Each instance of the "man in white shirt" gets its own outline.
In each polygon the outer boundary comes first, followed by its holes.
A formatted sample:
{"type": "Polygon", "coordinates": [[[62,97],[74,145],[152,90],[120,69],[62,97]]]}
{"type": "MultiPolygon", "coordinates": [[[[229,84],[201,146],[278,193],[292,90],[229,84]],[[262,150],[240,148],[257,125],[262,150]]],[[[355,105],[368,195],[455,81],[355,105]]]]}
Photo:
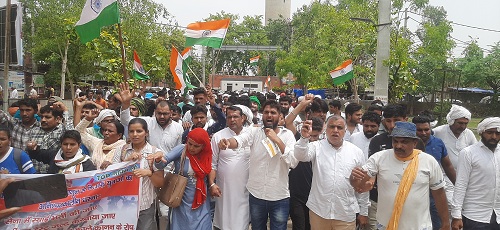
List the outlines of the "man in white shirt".
{"type": "Polygon", "coordinates": [[[11,87],[12,90],[10,96],[11,99],[18,99],[19,96],[18,93],[17,89],[15,87],[11,87]]]}
{"type": "Polygon", "coordinates": [[[343,117],[344,119],[345,117],[345,115],[341,110],[342,105],[340,101],[338,100],[333,100],[328,103],[328,107],[329,111],[327,112],[326,117],[328,117],[332,115],[338,115],[343,117]]]}
{"type": "Polygon", "coordinates": [[[350,178],[350,182],[356,190],[361,192],[370,190],[373,185],[373,180],[377,176],[378,196],[377,229],[384,229],[388,228],[392,229],[411,230],[432,229],[432,223],[429,208],[429,191],[433,194],[442,224],[442,229],[450,229],[448,209],[444,187],[444,182],[442,170],[433,156],[416,149],[419,139],[416,133],[416,125],[412,123],[397,121],[391,133],[393,149],[382,150],[372,155],[364,166],[353,170],[350,178]]]}
{"type": "Polygon", "coordinates": [[[221,139],[219,146],[220,150],[231,149],[237,149],[250,146],[249,175],[247,186],[249,193],[250,214],[252,229],[259,230],[267,229],[267,223],[269,217],[271,229],[278,229],[286,230],[289,213],[289,198],[288,175],[289,169],[296,167],[297,161],[293,155],[295,140],[293,133],[286,128],[278,127],[278,123],[281,116],[279,102],[269,100],[263,106],[263,127],[251,127],[247,132],[229,139],[221,139]]]}
{"type": "MultiPolygon", "coordinates": [[[[461,106],[456,105],[452,105],[449,113],[447,114],[446,119],[448,124],[441,125],[433,129],[434,136],[442,140],[446,147],[448,154],[450,160],[455,170],[457,170],[458,161],[459,155],[461,150],[477,142],[476,138],[472,131],[466,127],[471,119],[471,113],[465,108],[461,106]]],[[[454,186],[450,179],[447,177],[445,177],[446,184],[445,188],[448,201],[448,203],[451,207],[451,200],[453,196],[454,186]]]]}
{"type": "Polygon", "coordinates": [[[262,113],[260,113],[260,111],[261,105],[259,99],[256,97],[258,96],[250,96],[250,108],[253,114],[254,119],[258,125],[262,125],[262,113]]]}
{"type": "Polygon", "coordinates": [[[500,149],[498,144],[500,141],[500,117],[491,117],[485,119],[478,124],[477,130],[481,137],[481,141],[474,144],[462,150],[460,154],[457,174],[457,178],[454,190],[453,203],[454,205],[451,214],[453,218],[452,225],[453,229],[499,229],[500,217],[500,149]]]}
{"type": "Polygon", "coordinates": [[[346,131],[344,136],[344,140],[349,141],[352,134],[359,132],[360,132],[364,129],[363,128],[361,124],[361,120],[363,113],[362,107],[360,104],[354,103],[349,103],[345,108],[346,124],[346,131]]]}
{"type": "MultiPolygon", "coordinates": [[[[211,87],[207,85],[207,89],[203,88],[196,88],[193,92],[193,98],[195,106],[197,105],[201,105],[206,106],[207,110],[207,121],[210,125],[214,123],[212,120],[211,111],[210,113],[211,106],[207,105],[208,99],[208,94],[211,93],[211,87]]],[[[192,120],[192,115],[190,111],[187,111],[184,115],[182,119],[183,122],[182,125],[184,129],[188,129],[193,125],[192,120]]]]}
{"type": "Polygon", "coordinates": [[[369,149],[369,145],[372,138],[378,134],[379,127],[381,120],[381,116],[374,112],[369,111],[363,114],[362,118],[363,132],[354,133],[351,137],[349,141],[362,150],[364,154],[366,160],[368,159],[369,149]]]}
{"type": "Polygon", "coordinates": [[[77,86],[75,92],[75,98],[78,98],[81,91],[82,93],[82,90],[78,87],[80,86],[77,86]]]}
{"type": "Polygon", "coordinates": [[[29,97],[33,99],[37,99],[38,97],[38,93],[32,84],[30,87],[31,89],[29,95],[29,97]]]}
{"type": "Polygon", "coordinates": [[[293,108],[291,104],[292,102],[292,98],[286,95],[283,95],[284,96],[280,96],[279,100],[280,106],[286,111],[285,118],[287,114],[293,110],[293,108]]]}
{"type": "MultiPolygon", "coordinates": [[[[182,126],[176,122],[172,122],[169,104],[165,101],[160,101],[156,106],[154,113],[155,117],[148,117],[144,116],[138,117],[147,121],[149,132],[149,143],[154,146],[159,148],[166,153],[170,152],[173,148],[181,143],[181,141],[183,130],[182,126]]],[[[122,104],[120,115],[120,119],[122,124],[127,128],[129,121],[133,118],[130,114],[130,105],[133,94],[130,92],[128,84],[121,83],[120,86],[120,93],[122,104]]]]}
{"type": "MultiPolygon", "coordinates": [[[[209,177],[209,192],[215,199],[215,209],[213,223],[214,227],[221,229],[248,229],[250,220],[249,195],[246,185],[249,177],[249,164],[250,148],[248,147],[235,150],[228,149],[224,150],[219,149],[217,143],[224,138],[230,138],[241,134],[247,131],[247,118],[252,115],[250,109],[246,108],[246,114],[242,111],[245,106],[239,105],[227,107],[226,112],[226,123],[228,127],[214,134],[211,139],[212,153],[213,151],[212,166],[213,171],[209,177]]],[[[248,124],[253,124],[250,117],[248,124]]]]}
{"type": "Polygon", "coordinates": [[[326,138],[322,140],[309,143],[310,133],[311,135],[312,120],[305,121],[301,129],[301,138],[295,145],[295,156],[298,160],[306,162],[311,160],[313,172],[311,191],[306,205],[310,209],[309,214],[312,229],[355,229],[356,225],[356,213],[359,213],[357,219],[361,227],[366,227],[368,223],[368,217],[369,196],[368,192],[357,194],[346,178],[349,178],[352,170],[365,164],[366,159],[362,151],[353,144],[343,140],[345,132],[345,120],[336,114],[328,118],[326,122],[326,138]]]}

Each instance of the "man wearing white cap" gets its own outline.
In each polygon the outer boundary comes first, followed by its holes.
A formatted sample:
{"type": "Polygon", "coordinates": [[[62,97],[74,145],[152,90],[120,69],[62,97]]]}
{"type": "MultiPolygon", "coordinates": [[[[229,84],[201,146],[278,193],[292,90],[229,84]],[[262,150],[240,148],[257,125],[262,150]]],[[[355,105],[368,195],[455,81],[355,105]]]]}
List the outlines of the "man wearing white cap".
{"type": "Polygon", "coordinates": [[[452,225],[452,229],[499,229],[500,217],[500,150],[499,146],[500,138],[500,117],[491,117],[485,119],[478,124],[477,130],[481,137],[481,141],[474,144],[464,149],[460,153],[457,174],[457,178],[454,191],[453,202],[454,206],[451,213],[453,218],[452,225]]]}
{"type": "MultiPolygon", "coordinates": [[[[453,166],[457,171],[458,161],[459,155],[461,150],[477,142],[476,138],[472,131],[466,127],[471,119],[471,113],[465,108],[461,106],[456,105],[452,105],[450,111],[446,117],[448,124],[442,125],[433,129],[434,136],[442,140],[446,147],[450,160],[453,166]]],[[[453,184],[446,176],[445,178],[446,184],[445,189],[447,198],[450,205],[453,195],[453,184]]]]}
{"type": "Polygon", "coordinates": [[[228,94],[223,94],[222,97],[224,103],[227,103],[229,99],[230,95],[228,94]]]}
{"type": "Polygon", "coordinates": [[[250,147],[246,147],[234,150],[230,149],[223,150],[219,149],[218,144],[221,139],[234,137],[246,132],[248,127],[252,125],[253,114],[248,107],[241,105],[235,105],[226,108],[226,121],[227,127],[214,134],[211,139],[211,143],[213,155],[212,162],[212,171],[209,176],[209,192],[215,199],[214,227],[221,229],[248,229],[250,220],[249,197],[249,193],[246,187],[249,175],[249,165],[250,147]]]}

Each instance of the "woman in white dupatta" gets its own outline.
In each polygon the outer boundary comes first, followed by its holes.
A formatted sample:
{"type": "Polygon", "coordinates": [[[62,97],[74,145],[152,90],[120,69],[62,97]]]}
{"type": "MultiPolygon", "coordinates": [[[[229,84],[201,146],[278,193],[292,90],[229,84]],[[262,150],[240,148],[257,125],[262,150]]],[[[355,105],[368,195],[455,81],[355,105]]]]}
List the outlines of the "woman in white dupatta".
{"type": "Polygon", "coordinates": [[[95,166],[99,169],[104,169],[108,167],[111,163],[115,154],[117,153],[120,154],[121,149],[126,143],[123,139],[124,130],[124,126],[117,120],[110,121],[105,123],[101,121],[101,128],[100,130],[104,138],[105,139],[100,139],[91,135],[86,132],[86,128],[97,116],[99,114],[97,110],[93,110],[90,114],[80,121],[76,128],[80,133],[82,137],[82,141],[84,145],[88,148],[91,155],[91,159],[95,166]]]}

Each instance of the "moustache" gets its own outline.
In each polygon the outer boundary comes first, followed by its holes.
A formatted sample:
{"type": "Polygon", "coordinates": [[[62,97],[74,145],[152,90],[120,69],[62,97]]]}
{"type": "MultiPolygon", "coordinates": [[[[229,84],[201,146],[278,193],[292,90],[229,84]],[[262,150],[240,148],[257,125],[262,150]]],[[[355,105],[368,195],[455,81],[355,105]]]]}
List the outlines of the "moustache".
{"type": "Polygon", "coordinates": [[[404,152],[404,150],[399,148],[394,148],[394,151],[397,152],[404,152]]]}

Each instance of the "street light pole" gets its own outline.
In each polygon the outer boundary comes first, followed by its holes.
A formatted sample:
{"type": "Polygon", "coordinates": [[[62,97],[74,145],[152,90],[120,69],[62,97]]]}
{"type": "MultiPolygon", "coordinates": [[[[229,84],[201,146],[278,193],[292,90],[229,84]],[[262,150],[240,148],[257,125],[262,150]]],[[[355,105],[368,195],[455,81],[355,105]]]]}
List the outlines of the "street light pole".
{"type": "Polygon", "coordinates": [[[386,103],[388,102],[388,95],[389,73],[389,67],[386,65],[384,65],[384,61],[389,60],[390,54],[390,18],[391,0],[379,0],[379,22],[378,20],[379,25],[384,25],[377,28],[378,33],[377,40],[376,63],[375,81],[374,98],[382,101],[386,103]]]}
{"type": "MultiPolygon", "coordinates": [[[[3,97],[3,110],[6,111],[9,106],[8,100],[9,100],[9,75],[10,53],[10,49],[11,27],[11,23],[10,19],[11,11],[11,0],[7,0],[6,2],[5,25],[5,43],[4,64],[4,76],[3,97]]],[[[25,94],[27,90],[25,85],[25,94]]]]}

